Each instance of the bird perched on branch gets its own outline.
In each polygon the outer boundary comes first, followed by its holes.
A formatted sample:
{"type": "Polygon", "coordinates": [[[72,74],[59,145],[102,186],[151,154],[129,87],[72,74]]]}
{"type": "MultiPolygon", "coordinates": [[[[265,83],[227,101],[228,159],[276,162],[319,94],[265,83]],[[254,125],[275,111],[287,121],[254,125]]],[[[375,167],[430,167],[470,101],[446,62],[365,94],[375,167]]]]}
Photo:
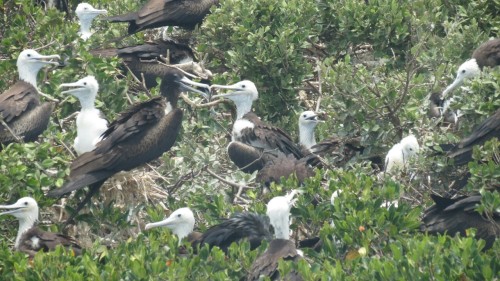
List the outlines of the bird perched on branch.
{"type": "Polygon", "coordinates": [[[20,53],[17,60],[17,66],[19,74],[19,80],[9,89],[0,95],[0,120],[3,120],[0,124],[0,143],[6,145],[12,142],[21,141],[34,141],[47,128],[50,116],[55,104],[51,102],[42,103],[40,100],[40,93],[37,88],[37,73],[44,67],[48,65],[60,65],[51,59],[60,59],[59,55],[41,55],[36,50],[28,49],[20,53]]]}
{"type": "Polygon", "coordinates": [[[210,8],[214,5],[218,4],[219,0],[149,0],[139,11],[107,18],[108,21],[113,22],[129,22],[128,34],[132,34],[147,29],[168,26],[177,26],[189,29],[194,29],[196,25],[200,24],[206,15],[210,12],[210,8]]]}
{"type": "Polygon", "coordinates": [[[9,205],[0,205],[0,209],[5,209],[9,211],[0,212],[0,215],[4,215],[9,214],[16,217],[19,222],[19,227],[15,242],[14,248],[19,251],[26,253],[32,258],[38,251],[52,251],[59,245],[72,251],[76,255],[80,255],[82,250],[78,243],[74,238],[64,235],[44,231],[35,226],[35,224],[38,220],[39,210],[37,202],[32,197],[23,197],[13,204],[9,205]]]}
{"type": "Polygon", "coordinates": [[[385,161],[385,172],[388,173],[396,169],[400,169],[406,167],[408,163],[409,159],[410,159],[418,154],[420,147],[416,138],[414,135],[409,135],[401,140],[400,143],[395,144],[389,151],[386,156],[385,161]]]}
{"type": "Polygon", "coordinates": [[[421,232],[426,232],[430,234],[446,234],[453,235],[458,234],[462,236],[466,236],[466,230],[472,228],[477,229],[475,238],[485,240],[486,244],[484,250],[491,248],[496,238],[500,236],[500,212],[497,210],[490,214],[479,213],[476,209],[481,202],[482,195],[467,196],[451,199],[432,194],[431,197],[435,204],[425,210],[420,228],[421,232]]]}
{"type": "Polygon", "coordinates": [[[163,226],[169,228],[179,238],[179,245],[185,237],[193,246],[207,244],[211,247],[217,246],[226,253],[231,244],[246,239],[250,242],[251,249],[257,248],[261,243],[263,239],[269,239],[271,238],[269,221],[267,217],[252,213],[247,212],[234,214],[229,218],[224,220],[219,224],[211,226],[204,234],[193,232],[195,221],[193,213],[189,208],[180,208],[172,213],[167,219],[159,222],[147,224],[145,228],[147,230],[155,227],[159,227],[163,226]]]}

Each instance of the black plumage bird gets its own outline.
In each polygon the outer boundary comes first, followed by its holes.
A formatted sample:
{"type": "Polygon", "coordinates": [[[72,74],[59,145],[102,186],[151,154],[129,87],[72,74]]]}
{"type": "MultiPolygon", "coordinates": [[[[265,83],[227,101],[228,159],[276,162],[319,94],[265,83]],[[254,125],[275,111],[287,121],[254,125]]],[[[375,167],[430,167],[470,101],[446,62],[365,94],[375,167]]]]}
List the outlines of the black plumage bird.
{"type": "Polygon", "coordinates": [[[177,26],[189,29],[194,29],[196,25],[200,24],[206,15],[210,12],[210,8],[219,2],[218,0],[149,0],[139,11],[107,18],[111,22],[129,22],[128,34],[132,34],[147,29],[168,26],[177,26]]]}
{"type": "Polygon", "coordinates": [[[211,227],[202,234],[193,232],[195,221],[192,211],[188,208],[180,208],[172,213],[167,219],[159,222],[146,224],[146,230],[156,227],[168,227],[178,237],[180,245],[183,238],[187,237],[195,248],[199,245],[209,244],[210,248],[216,246],[226,253],[231,244],[245,239],[249,241],[251,249],[257,248],[261,243],[263,239],[269,240],[271,237],[269,219],[258,214],[245,212],[243,213],[237,213],[227,219],[223,219],[221,223],[211,227]]]}
{"type": "Polygon", "coordinates": [[[457,233],[465,237],[467,229],[473,228],[477,229],[476,238],[486,240],[486,245],[483,251],[491,248],[496,238],[500,236],[500,214],[498,211],[488,215],[479,213],[475,208],[481,203],[481,195],[468,196],[464,196],[454,199],[443,198],[437,195],[430,195],[435,204],[424,211],[420,228],[421,231],[431,234],[445,234],[454,235],[457,233]]]}
{"type": "Polygon", "coordinates": [[[58,197],[87,186],[91,187],[86,197],[79,205],[74,215],[89,201],[91,197],[109,177],[120,171],[128,171],[155,159],[171,148],[176,139],[182,124],[183,111],[177,107],[178,97],[183,89],[203,93],[187,85],[191,85],[209,88],[207,85],[194,82],[186,78],[180,70],[173,68],[167,68],[161,73],[162,81],[160,88],[161,96],[134,105],[119,115],[117,119],[112,122],[102,136],[102,140],[97,144],[94,150],[81,155],[72,162],[69,181],[61,188],[49,191],[48,197],[58,197]]]}

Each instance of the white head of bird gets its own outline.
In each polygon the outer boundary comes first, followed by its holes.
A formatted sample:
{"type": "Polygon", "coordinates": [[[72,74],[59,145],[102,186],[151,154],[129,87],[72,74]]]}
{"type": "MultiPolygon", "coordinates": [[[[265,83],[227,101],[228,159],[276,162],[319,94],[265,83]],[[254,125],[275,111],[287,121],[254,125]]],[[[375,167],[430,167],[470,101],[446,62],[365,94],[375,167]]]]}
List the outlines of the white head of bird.
{"type": "Polygon", "coordinates": [[[94,104],[96,96],[98,91],[99,85],[97,81],[94,76],[88,76],[81,79],[76,82],[72,83],[65,83],[60,85],[59,88],[71,88],[60,93],[68,93],[78,98],[80,102],[83,109],[94,108],[94,104]]]}
{"type": "Polygon", "coordinates": [[[15,246],[16,250],[19,246],[20,239],[22,234],[34,226],[34,225],[38,219],[39,211],[38,204],[33,198],[29,197],[23,197],[13,204],[9,205],[0,205],[0,209],[7,209],[8,211],[1,212],[0,215],[4,215],[9,214],[14,216],[18,219],[19,223],[18,233],[16,239],[15,246]]]}
{"type": "Polygon", "coordinates": [[[414,135],[409,135],[401,140],[401,141],[393,146],[389,151],[386,156],[385,161],[385,172],[389,172],[395,168],[401,168],[405,166],[410,158],[416,155],[419,151],[419,145],[417,140],[414,135]]]}
{"type": "Polygon", "coordinates": [[[311,111],[304,111],[299,118],[299,138],[300,144],[309,149],[316,144],[315,136],[314,131],[318,123],[323,121],[318,120],[318,116],[315,112],[311,111]]]}
{"type": "Polygon", "coordinates": [[[454,82],[447,87],[443,92],[442,96],[444,97],[455,88],[463,83],[464,79],[466,79],[474,77],[479,75],[481,71],[477,63],[476,59],[469,59],[461,65],[460,66],[457,72],[456,78],[455,78],[454,82]]]}
{"type": "Polygon", "coordinates": [[[194,214],[188,207],[178,209],[171,214],[168,218],[162,221],[154,223],[150,223],[145,226],[145,230],[151,229],[151,228],[164,226],[172,230],[173,233],[177,236],[179,240],[179,244],[181,244],[181,240],[189,235],[193,231],[195,222],[194,214]]]}
{"type": "Polygon", "coordinates": [[[232,100],[235,104],[237,112],[237,119],[241,119],[246,113],[250,112],[253,102],[258,99],[258,93],[257,89],[255,85],[252,81],[244,80],[239,82],[232,85],[211,85],[210,88],[216,88],[232,90],[230,93],[216,95],[211,98],[226,98],[232,100]]]}
{"type": "Polygon", "coordinates": [[[75,11],[76,14],[79,19],[80,26],[80,30],[79,34],[80,36],[83,40],[87,40],[92,34],[90,30],[92,22],[94,18],[101,14],[106,14],[108,10],[100,9],[95,9],[94,7],[87,3],[80,3],[77,7],[75,11]]]}
{"type": "Polygon", "coordinates": [[[415,136],[413,135],[408,135],[408,136],[402,139],[400,143],[402,146],[404,157],[404,161],[405,163],[411,158],[418,154],[420,148],[417,140],[415,136]]]}
{"type": "Polygon", "coordinates": [[[41,68],[47,65],[59,65],[59,62],[50,61],[53,59],[60,59],[60,55],[40,55],[37,51],[30,49],[26,49],[19,54],[17,61],[17,66],[19,74],[19,79],[29,83],[36,87],[38,86],[36,81],[37,75],[41,68]]]}
{"type": "Polygon", "coordinates": [[[290,211],[297,199],[294,199],[294,197],[298,192],[296,189],[289,194],[284,196],[278,196],[273,198],[268,202],[267,207],[267,216],[269,217],[271,225],[273,226],[276,239],[289,239],[290,233],[289,227],[290,225],[290,211]]]}

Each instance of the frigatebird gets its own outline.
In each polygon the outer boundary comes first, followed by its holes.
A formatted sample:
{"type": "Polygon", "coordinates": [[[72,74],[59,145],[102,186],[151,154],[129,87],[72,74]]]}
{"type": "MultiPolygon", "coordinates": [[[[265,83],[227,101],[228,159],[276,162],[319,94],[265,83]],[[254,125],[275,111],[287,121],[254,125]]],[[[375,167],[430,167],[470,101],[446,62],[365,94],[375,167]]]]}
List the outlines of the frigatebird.
{"type": "Polygon", "coordinates": [[[262,122],[258,116],[251,111],[253,101],[258,100],[258,92],[254,83],[248,80],[244,80],[232,85],[212,85],[211,88],[218,88],[232,90],[232,92],[213,96],[213,98],[224,98],[232,100],[236,107],[236,119],[233,125],[232,132],[232,141],[228,147],[228,153],[231,160],[242,170],[250,173],[256,170],[252,168],[264,167],[260,165],[251,165],[256,161],[260,161],[260,158],[256,159],[249,159],[247,156],[253,153],[255,155],[262,155],[266,153],[271,153],[276,156],[283,155],[292,155],[298,159],[303,157],[301,150],[293,141],[291,137],[282,130],[262,122]]]}
{"type": "Polygon", "coordinates": [[[113,22],[129,22],[128,34],[132,34],[147,29],[168,26],[177,26],[189,29],[193,29],[202,22],[205,16],[209,13],[212,6],[218,4],[219,0],[149,0],[139,11],[107,18],[108,21],[113,22]]]}
{"type": "Polygon", "coordinates": [[[460,85],[461,85],[464,79],[471,78],[476,76],[480,74],[484,67],[494,67],[500,64],[500,38],[496,38],[483,43],[472,53],[472,58],[463,63],[459,68],[457,72],[456,77],[453,83],[448,86],[443,92],[442,97],[444,97],[455,88],[460,85]]]}
{"type": "Polygon", "coordinates": [[[62,92],[63,93],[68,93],[78,98],[82,107],[76,118],[77,134],[73,146],[78,155],[91,151],[95,148],[96,144],[101,140],[101,136],[108,128],[108,123],[101,111],[95,108],[95,99],[98,91],[99,85],[94,76],[88,76],[73,83],[60,84],[60,88],[71,88],[62,92]]]}
{"type": "Polygon", "coordinates": [[[102,140],[97,144],[95,149],[79,156],[71,163],[69,180],[62,188],[49,191],[48,197],[59,197],[89,185],[90,189],[86,197],[78,206],[73,216],[77,214],[106,180],[117,172],[130,170],[157,158],[172,147],[176,139],[182,124],[183,111],[177,107],[178,98],[183,89],[204,94],[204,93],[187,85],[209,88],[208,85],[194,82],[185,77],[180,70],[170,67],[157,74],[161,74],[162,80],[160,87],[161,96],[133,105],[128,109],[120,114],[117,119],[112,122],[102,136],[102,140]]]}
{"type": "Polygon", "coordinates": [[[454,165],[460,166],[466,164],[472,160],[472,155],[473,147],[477,145],[481,145],[492,138],[496,138],[500,139],[500,109],[498,109],[493,115],[484,120],[481,124],[477,126],[471,134],[463,139],[456,145],[448,145],[450,144],[441,145],[442,149],[447,152],[447,157],[454,160],[454,165]]]}
{"type": "Polygon", "coordinates": [[[431,234],[444,234],[453,235],[458,234],[462,236],[466,236],[466,230],[472,228],[476,229],[476,238],[485,240],[486,244],[483,250],[491,248],[496,238],[500,236],[500,212],[497,210],[489,214],[478,212],[476,209],[481,202],[482,195],[464,196],[453,199],[446,198],[432,194],[431,197],[435,204],[426,209],[422,218],[422,223],[419,230],[431,234]]]}
{"type": "Polygon", "coordinates": [[[194,214],[188,207],[175,210],[167,219],[159,222],[147,224],[145,228],[147,230],[155,227],[159,227],[163,226],[169,228],[179,238],[179,246],[182,242],[182,238],[186,238],[194,246],[207,244],[211,247],[217,246],[227,254],[230,244],[246,239],[250,242],[250,248],[255,249],[261,244],[262,240],[271,238],[269,221],[267,217],[253,213],[245,212],[233,214],[230,218],[224,220],[219,224],[213,226],[203,233],[193,232],[195,221],[194,214]]]}
{"type": "Polygon", "coordinates": [[[1,212],[0,215],[4,215],[9,214],[15,216],[19,222],[19,226],[14,248],[19,251],[26,253],[32,257],[39,251],[50,251],[55,249],[59,245],[71,250],[75,254],[80,256],[82,249],[74,238],[64,235],[44,231],[35,226],[35,224],[38,220],[39,210],[37,202],[32,197],[23,197],[13,204],[9,205],[0,205],[0,209],[7,209],[8,211],[1,212]]]}
{"type": "Polygon", "coordinates": [[[60,59],[59,55],[41,55],[36,50],[28,49],[20,53],[17,60],[17,66],[19,74],[19,80],[9,89],[0,95],[0,117],[3,121],[0,125],[0,143],[6,145],[17,140],[28,141],[34,141],[47,127],[51,113],[54,107],[54,103],[48,102],[40,103],[40,94],[37,88],[37,75],[40,69],[48,65],[59,65],[58,62],[50,61],[53,59],[60,59]]]}
{"type": "Polygon", "coordinates": [[[278,196],[271,199],[267,205],[267,215],[274,230],[275,238],[270,242],[266,251],[254,261],[247,277],[247,281],[261,280],[261,278],[269,277],[272,280],[302,280],[302,277],[298,273],[294,271],[290,273],[284,278],[280,276],[278,269],[278,263],[280,259],[287,260],[291,260],[295,262],[302,258],[300,253],[297,250],[293,241],[289,240],[290,232],[289,228],[290,224],[290,210],[296,200],[294,197],[297,193],[297,191],[292,191],[291,193],[285,196],[278,196]]]}
{"type": "Polygon", "coordinates": [[[439,92],[435,92],[430,95],[429,101],[429,117],[434,118],[443,118],[442,122],[444,126],[450,124],[454,125],[458,125],[459,111],[455,112],[450,107],[451,99],[447,99],[443,98],[439,92]]]}
{"type": "Polygon", "coordinates": [[[96,9],[91,5],[87,3],[80,3],[77,7],[75,11],[76,14],[79,19],[80,29],[79,34],[82,39],[86,40],[93,34],[90,29],[91,29],[91,24],[95,17],[102,14],[106,14],[107,11],[103,9],[96,9]]]}
{"type": "Polygon", "coordinates": [[[409,159],[410,159],[418,154],[420,147],[416,138],[414,135],[409,135],[401,140],[401,141],[393,146],[389,151],[386,156],[385,161],[385,172],[388,173],[396,169],[401,169],[407,166],[409,159]]]}

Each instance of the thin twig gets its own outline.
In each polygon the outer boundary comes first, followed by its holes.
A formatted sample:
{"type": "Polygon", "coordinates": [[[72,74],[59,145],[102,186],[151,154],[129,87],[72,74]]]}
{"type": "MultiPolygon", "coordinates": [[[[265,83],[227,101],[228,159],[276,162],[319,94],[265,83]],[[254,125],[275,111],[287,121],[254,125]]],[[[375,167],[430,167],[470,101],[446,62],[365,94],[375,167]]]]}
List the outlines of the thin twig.
{"type": "Polygon", "coordinates": [[[0,121],[2,125],[6,128],[7,128],[7,129],[16,140],[18,142],[22,143],[23,141],[20,137],[15,134],[15,133],[10,127],[4,120],[0,115],[0,121]]]}
{"type": "Polygon", "coordinates": [[[194,108],[201,108],[212,107],[220,103],[226,103],[226,101],[224,100],[218,100],[210,102],[199,104],[196,103],[192,101],[188,98],[186,94],[182,93],[181,93],[180,97],[189,105],[194,108]]]}

